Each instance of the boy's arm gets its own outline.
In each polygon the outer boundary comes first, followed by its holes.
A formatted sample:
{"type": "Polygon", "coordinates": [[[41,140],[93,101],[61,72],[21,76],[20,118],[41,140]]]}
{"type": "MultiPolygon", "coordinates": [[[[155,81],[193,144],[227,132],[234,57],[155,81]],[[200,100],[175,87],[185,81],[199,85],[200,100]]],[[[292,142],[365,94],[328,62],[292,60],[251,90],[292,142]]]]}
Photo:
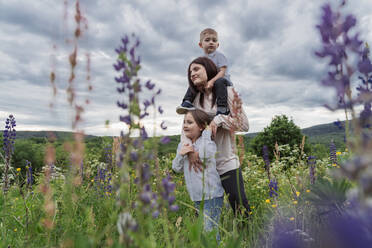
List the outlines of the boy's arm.
{"type": "Polygon", "coordinates": [[[213,88],[213,86],[216,80],[217,82],[217,79],[222,78],[225,76],[225,71],[226,73],[227,66],[223,66],[219,68],[219,72],[217,73],[215,77],[214,77],[210,80],[207,82],[207,84],[206,88],[209,89],[213,88]]]}

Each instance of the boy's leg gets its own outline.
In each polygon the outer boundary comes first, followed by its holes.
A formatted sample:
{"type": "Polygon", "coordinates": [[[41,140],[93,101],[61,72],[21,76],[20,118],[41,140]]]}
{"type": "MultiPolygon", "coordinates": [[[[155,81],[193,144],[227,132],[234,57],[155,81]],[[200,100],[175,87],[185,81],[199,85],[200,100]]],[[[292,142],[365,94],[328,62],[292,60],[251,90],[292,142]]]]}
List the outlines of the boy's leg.
{"type": "Polygon", "coordinates": [[[183,101],[181,105],[176,108],[176,112],[179,114],[184,114],[189,110],[193,110],[195,109],[192,103],[193,103],[194,100],[196,96],[196,93],[192,91],[190,87],[189,87],[183,99],[183,101]]]}
{"type": "Polygon", "coordinates": [[[220,114],[224,114],[226,115],[230,113],[227,100],[228,99],[227,90],[227,86],[230,86],[231,84],[229,81],[224,78],[220,78],[215,81],[213,88],[215,90],[217,107],[217,115],[220,114]]]}
{"type": "Polygon", "coordinates": [[[234,212],[235,215],[239,209],[240,212],[240,206],[242,205],[245,209],[245,216],[249,217],[250,207],[247,200],[245,192],[243,179],[242,176],[241,170],[239,167],[238,169],[232,170],[227,172],[220,176],[222,185],[225,191],[225,192],[228,196],[229,202],[234,212]]]}
{"type": "Polygon", "coordinates": [[[191,103],[193,103],[194,100],[196,96],[196,93],[192,91],[193,90],[189,87],[183,99],[183,102],[187,101],[191,103]]]}

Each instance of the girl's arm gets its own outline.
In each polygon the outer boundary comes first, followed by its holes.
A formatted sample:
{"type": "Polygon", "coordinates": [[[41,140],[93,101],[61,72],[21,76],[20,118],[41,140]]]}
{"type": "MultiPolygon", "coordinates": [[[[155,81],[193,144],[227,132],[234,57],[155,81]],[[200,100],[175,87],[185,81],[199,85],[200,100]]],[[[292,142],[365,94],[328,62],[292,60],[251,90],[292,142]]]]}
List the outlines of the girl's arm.
{"type": "Polygon", "coordinates": [[[180,138],[180,143],[185,144],[190,144],[191,146],[192,142],[189,138],[186,137],[184,133],[183,128],[184,127],[182,123],[181,135],[180,138]]]}
{"type": "Polygon", "coordinates": [[[200,159],[203,162],[207,162],[207,161],[215,156],[217,149],[215,142],[212,140],[211,139],[211,132],[210,128],[206,128],[202,133],[201,140],[201,144],[198,150],[200,159]]]}
{"type": "Polygon", "coordinates": [[[232,87],[227,87],[228,95],[228,103],[230,111],[230,115],[219,115],[215,116],[212,122],[218,127],[222,127],[222,128],[230,130],[234,129],[234,131],[243,132],[248,132],[249,126],[248,119],[245,112],[243,108],[243,105],[241,99],[236,92],[232,87]]]}
{"type": "MultiPolygon", "coordinates": [[[[202,162],[200,161],[198,151],[193,151],[195,152],[189,152],[187,155],[187,156],[189,163],[189,170],[194,169],[195,172],[201,172],[202,170],[202,162]]],[[[192,145],[192,141],[184,135],[183,126],[182,124],[181,136],[180,140],[182,141],[180,143],[184,145],[187,144],[192,145]]]]}
{"type": "Polygon", "coordinates": [[[182,172],[185,162],[187,158],[187,154],[181,155],[182,143],[183,142],[180,142],[177,149],[177,153],[176,156],[172,162],[172,168],[175,172],[179,173],[182,172]]]}

